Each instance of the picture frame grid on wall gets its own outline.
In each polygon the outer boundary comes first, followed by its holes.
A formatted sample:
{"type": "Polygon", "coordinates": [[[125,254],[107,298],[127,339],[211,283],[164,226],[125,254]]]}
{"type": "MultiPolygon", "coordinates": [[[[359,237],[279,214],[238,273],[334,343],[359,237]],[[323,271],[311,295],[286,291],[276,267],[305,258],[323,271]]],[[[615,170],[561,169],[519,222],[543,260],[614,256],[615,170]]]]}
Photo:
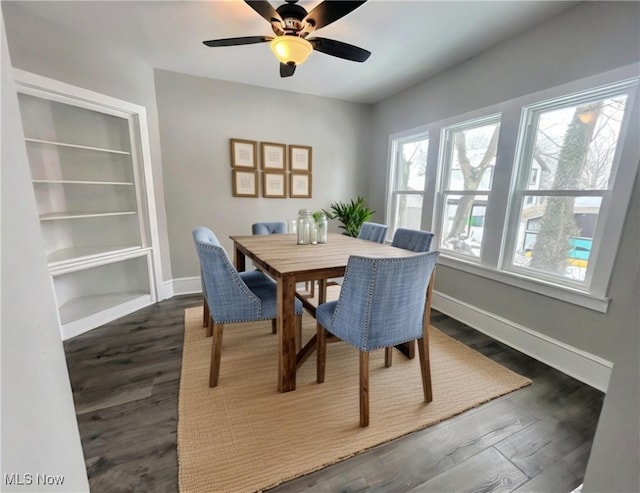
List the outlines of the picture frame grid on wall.
{"type": "Polygon", "coordinates": [[[230,141],[231,167],[234,168],[253,169],[257,169],[257,142],[252,140],[240,139],[231,138],[230,141]]]}
{"type": "Polygon", "coordinates": [[[312,194],[312,174],[304,172],[289,172],[289,198],[311,198],[312,194]]]}
{"type": "Polygon", "coordinates": [[[287,198],[287,188],[286,171],[262,171],[262,196],[266,198],[287,198]]]}
{"type": "Polygon", "coordinates": [[[287,156],[286,149],[286,145],[284,144],[269,142],[260,142],[261,158],[261,166],[262,170],[272,170],[285,171],[286,169],[287,156]]]}
{"type": "Polygon", "coordinates": [[[292,172],[303,172],[312,173],[312,146],[296,145],[291,144],[288,149],[289,153],[289,170],[292,172]]]}
{"type": "Polygon", "coordinates": [[[258,197],[258,170],[241,169],[235,168],[232,171],[232,197],[258,197]]]}

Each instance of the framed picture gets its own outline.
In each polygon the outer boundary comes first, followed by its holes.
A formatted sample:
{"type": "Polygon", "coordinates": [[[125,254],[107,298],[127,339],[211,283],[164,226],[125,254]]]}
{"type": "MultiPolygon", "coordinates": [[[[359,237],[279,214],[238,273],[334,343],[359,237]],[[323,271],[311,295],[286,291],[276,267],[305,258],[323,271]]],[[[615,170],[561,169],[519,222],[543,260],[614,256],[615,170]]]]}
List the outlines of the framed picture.
{"type": "Polygon", "coordinates": [[[311,198],[312,182],[312,178],[311,173],[290,172],[290,177],[289,196],[292,198],[311,198]]]}
{"type": "Polygon", "coordinates": [[[276,171],[262,171],[262,191],[263,197],[270,198],[286,198],[286,175],[284,171],[280,172],[276,171]]]}
{"type": "Polygon", "coordinates": [[[232,195],[235,197],[258,197],[258,171],[253,171],[237,169],[232,169],[232,195]]]}
{"type": "Polygon", "coordinates": [[[263,170],[278,170],[285,171],[286,167],[286,145],[284,144],[271,143],[267,142],[261,142],[261,166],[263,170]]]}
{"type": "Polygon", "coordinates": [[[230,139],[231,165],[234,168],[250,168],[257,169],[257,161],[256,156],[257,142],[248,140],[236,139],[230,139]]]}
{"type": "Polygon", "coordinates": [[[312,172],[312,148],[308,146],[289,145],[289,163],[290,171],[295,172],[312,172]]]}

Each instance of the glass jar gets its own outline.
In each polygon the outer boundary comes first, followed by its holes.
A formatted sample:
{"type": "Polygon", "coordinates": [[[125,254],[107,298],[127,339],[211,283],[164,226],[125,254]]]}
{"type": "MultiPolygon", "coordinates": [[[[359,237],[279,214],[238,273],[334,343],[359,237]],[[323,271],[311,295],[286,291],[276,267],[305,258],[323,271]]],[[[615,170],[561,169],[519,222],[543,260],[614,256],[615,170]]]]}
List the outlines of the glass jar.
{"type": "Polygon", "coordinates": [[[326,215],[323,213],[319,213],[316,219],[317,233],[317,243],[327,243],[328,239],[328,223],[326,215]]]}
{"type": "Polygon", "coordinates": [[[300,209],[298,213],[297,228],[297,244],[302,245],[311,244],[311,239],[312,231],[314,227],[314,220],[311,211],[308,209],[300,209]]]}
{"type": "Polygon", "coordinates": [[[288,233],[291,234],[297,234],[297,219],[292,219],[287,222],[288,226],[288,233]]]}

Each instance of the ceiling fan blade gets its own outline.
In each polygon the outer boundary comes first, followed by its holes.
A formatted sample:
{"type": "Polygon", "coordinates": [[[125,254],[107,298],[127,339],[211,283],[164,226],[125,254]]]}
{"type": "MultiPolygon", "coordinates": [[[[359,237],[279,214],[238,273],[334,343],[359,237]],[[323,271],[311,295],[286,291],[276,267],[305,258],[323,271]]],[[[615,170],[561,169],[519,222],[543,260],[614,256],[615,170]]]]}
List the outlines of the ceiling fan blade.
{"type": "Polygon", "coordinates": [[[308,40],[313,46],[314,50],[333,56],[351,61],[362,62],[366,61],[372,53],[366,50],[353,45],[338,41],[325,38],[316,37],[308,40]]]}
{"type": "Polygon", "coordinates": [[[325,0],[310,11],[303,20],[303,23],[309,23],[317,30],[339,19],[348,14],[366,2],[366,0],[360,1],[325,0]]]}
{"type": "Polygon", "coordinates": [[[289,77],[293,75],[295,71],[296,67],[296,65],[292,64],[287,64],[281,63],[280,66],[280,76],[284,78],[285,77],[289,77]]]}
{"type": "Polygon", "coordinates": [[[266,36],[248,36],[246,37],[242,37],[228,38],[215,40],[203,41],[206,46],[213,47],[229,46],[242,45],[253,44],[271,41],[274,38],[266,36]]]}
{"type": "Polygon", "coordinates": [[[279,13],[273,7],[268,1],[264,0],[245,0],[246,5],[247,4],[260,15],[266,20],[271,23],[276,22],[283,24],[283,20],[279,13]]]}

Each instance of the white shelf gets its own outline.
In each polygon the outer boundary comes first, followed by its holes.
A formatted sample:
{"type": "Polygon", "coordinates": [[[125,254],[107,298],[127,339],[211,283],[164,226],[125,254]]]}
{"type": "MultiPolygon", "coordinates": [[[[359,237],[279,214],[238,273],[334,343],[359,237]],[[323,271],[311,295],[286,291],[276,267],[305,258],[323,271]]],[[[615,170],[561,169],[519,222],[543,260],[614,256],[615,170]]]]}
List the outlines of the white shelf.
{"type": "Polygon", "coordinates": [[[51,269],[60,265],[73,261],[84,261],[105,256],[117,255],[127,253],[143,249],[138,245],[127,245],[125,246],[111,246],[75,247],[61,249],[53,252],[48,255],[47,260],[51,269]]]}
{"type": "Polygon", "coordinates": [[[130,155],[130,152],[126,151],[89,146],[74,144],[59,142],[45,140],[32,138],[25,138],[25,141],[29,143],[41,144],[62,147],[78,149],[109,153],[116,154],[126,155],[130,155]]]}
{"type": "Polygon", "coordinates": [[[20,84],[18,97],[34,194],[41,230],[44,253],[47,258],[63,339],[74,336],[155,302],[157,289],[156,273],[157,253],[154,249],[155,233],[151,225],[152,213],[149,204],[153,199],[147,148],[144,108],[115,100],[104,101],[104,96],[94,94],[94,99],[81,89],[46,81],[52,88],[20,84]]]}
{"type": "Polygon", "coordinates": [[[82,318],[61,325],[61,336],[64,341],[94,328],[99,327],[120,317],[124,314],[131,313],[150,305],[154,301],[148,293],[128,300],[125,302],[98,312],[92,313],[82,318]]]}
{"type": "Polygon", "coordinates": [[[68,180],[46,179],[35,179],[31,181],[35,184],[58,184],[89,185],[105,185],[128,186],[134,186],[134,183],[128,182],[104,181],[97,181],[75,180],[68,180]]]}
{"type": "Polygon", "coordinates": [[[129,291],[123,292],[78,297],[68,301],[59,307],[60,319],[63,326],[82,319],[94,314],[122,305],[142,297],[149,297],[149,294],[142,291],[129,291]]]}
{"type": "Polygon", "coordinates": [[[70,219],[80,219],[96,217],[121,216],[124,215],[135,215],[137,211],[118,211],[114,212],[71,212],[49,213],[41,215],[40,218],[41,221],[63,220],[70,219]]]}

